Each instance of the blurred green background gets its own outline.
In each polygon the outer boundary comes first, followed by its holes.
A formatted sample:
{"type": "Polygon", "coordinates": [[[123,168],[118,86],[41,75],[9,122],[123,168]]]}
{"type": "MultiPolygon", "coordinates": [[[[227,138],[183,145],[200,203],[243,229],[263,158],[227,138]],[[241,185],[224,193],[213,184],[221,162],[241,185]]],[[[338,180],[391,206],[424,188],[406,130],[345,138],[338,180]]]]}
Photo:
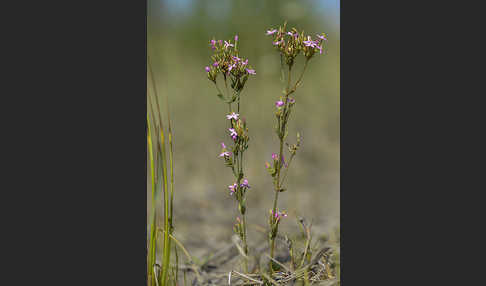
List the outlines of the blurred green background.
{"type": "MultiPolygon", "coordinates": [[[[288,142],[295,143],[295,133],[300,132],[303,138],[303,143],[291,167],[287,180],[288,191],[283,193],[279,199],[280,209],[287,210],[290,215],[280,228],[284,232],[292,232],[297,225],[296,218],[302,216],[313,222],[316,233],[326,233],[339,226],[340,205],[340,39],[339,14],[340,4],[338,0],[292,0],[267,1],[261,0],[148,0],[147,49],[153,68],[161,102],[168,96],[174,134],[175,170],[175,234],[195,256],[201,256],[220,247],[222,243],[229,243],[235,217],[237,213],[235,199],[229,196],[227,186],[234,182],[231,172],[218,157],[221,141],[229,143],[225,116],[228,106],[217,98],[215,86],[207,79],[204,67],[210,63],[211,50],[208,43],[211,38],[229,39],[238,33],[240,41],[240,55],[248,59],[258,75],[249,78],[242,96],[241,113],[247,119],[250,135],[250,146],[246,154],[246,175],[252,187],[248,194],[248,220],[250,224],[266,227],[268,214],[273,198],[273,189],[271,179],[264,166],[265,161],[270,161],[271,153],[278,151],[278,142],[275,132],[274,103],[281,93],[279,54],[272,46],[270,38],[264,35],[267,29],[277,27],[287,20],[289,28],[295,27],[313,36],[317,33],[326,32],[329,36],[328,54],[315,57],[310,62],[301,87],[295,92],[296,106],[290,122],[288,142]]],[[[259,242],[260,237],[255,233],[253,242],[250,229],[250,244],[259,242]]],[[[304,59],[300,58],[299,63],[294,69],[300,71],[304,59]]]]}

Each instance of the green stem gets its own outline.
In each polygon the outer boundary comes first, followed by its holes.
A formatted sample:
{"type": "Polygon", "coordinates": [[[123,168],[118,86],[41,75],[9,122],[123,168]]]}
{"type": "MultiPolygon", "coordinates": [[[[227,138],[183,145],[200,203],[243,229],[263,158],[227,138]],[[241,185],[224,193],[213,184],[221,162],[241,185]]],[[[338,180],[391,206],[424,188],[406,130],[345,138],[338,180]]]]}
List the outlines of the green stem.
{"type": "MultiPolygon", "coordinates": [[[[246,202],[244,203],[245,211],[241,213],[242,217],[243,237],[242,236],[243,249],[245,256],[248,256],[247,234],[246,215],[246,202]]],[[[241,180],[244,175],[243,168],[243,150],[239,150],[239,154],[240,156],[239,160],[238,175],[237,179],[238,183],[238,186],[241,186],[241,180]]],[[[248,264],[247,259],[248,258],[244,257],[244,269],[245,273],[248,273],[248,264]]],[[[240,95],[238,92],[237,97],[237,112],[240,113],[240,95]]],[[[244,198],[244,194],[242,194],[241,199],[243,202],[244,198]]]]}
{"type": "Polygon", "coordinates": [[[214,83],[215,86],[219,94],[223,95],[223,93],[220,89],[216,83],[214,83]]]}
{"type": "MultiPolygon", "coordinates": [[[[275,190],[275,194],[273,206],[272,224],[271,229],[277,222],[274,214],[278,211],[277,210],[278,196],[281,188],[280,177],[281,169],[283,165],[282,161],[284,140],[285,136],[286,126],[287,121],[286,118],[286,114],[288,103],[288,97],[290,93],[291,73],[292,65],[289,65],[288,72],[288,82],[286,92],[284,109],[282,115],[284,116],[280,126],[279,127],[279,137],[280,141],[278,162],[277,167],[277,176],[275,190]]],[[[275,238],[272,234],[271,238],[270,253],[270,257],[274,259],[275,242],[275,238]]],[[[272,274],[273,272],[272,263],[270,260],[270,267],[272,274]]]]}
{"type": "MultiPolygon", "coordinates": [[[[246,214],[242,214],[243,230],[243,248],[245,256],[248,256],[248,247],[247,243],[246,222],[246,214]]],[[[247,257],[244,257],[244,269],[245,273],[248,273],[248,264],[247,257]]]]}
{"type": "Polygon", "coordinates": [[[157,106],[159,118],[160,130],[159,129],[160,148],[162,163],[164,190],[163,189],[164,210],[164,231],[165,229],[164,238],[163,260],[162,271],[162,276],[161,278],[163,286],[167,286],[167,281],[169,269],[170,257],[170,241],[168,236],[169,232],[169,192],[167,176],[167,165],[165,145],[165,141],[164,130],[160,113],[161,113],[161,110],[158,99],[158,95],[154,78],[153,73],[152,67],[149,60],[149,69],[151,77],[153,88],[155,100],[157,106]]]}
{"type": "Polygon", "coordinates": [[[229,92],[227,84],[227,79],[225,74],[224,76],[225,86],[226,90],[227,98],[231,98],[228,96],[230,95],[229,92]]]}
{"type": "MultiPolygon", "coordinates": [[[[309,60],[307,57],[302,71],[298,79],[292,89],[293,90],[291,90],[287,92],[287,96],[295,92],[298,86],[301,82],[304,74],[308,65],[309,60]]],[[[290,79],[289,82],[290,84],[290,79]]]]}
{"type": "Polygon", "coordinates": [[[283,184],[287,176],[289,168],[293,158],[295,155],[296,154],[292,154],[290,158],[288,163],[287,164],[287,168],[286,166],[285,172],[282,179],[280,183],[281,186],[283,186],[283,184]]]}
{"type": "Polygon", "coordinates": [[[156,236],[155,227],[155,219],[156,215],[155,202],[155,181],[154,160],[152,142],[150,122],[149,118],[147,113],[147,120],[148,128],[147,133],[148,149],[150,161],[151,186],[152,188],[152,203],[153,219],[151,225],[151,231],[149,249],[148,277],[148,278],[152,285],[155,282],[153,281],[154,277],[153,266],[155,262],[155,234],[156,236]]]}

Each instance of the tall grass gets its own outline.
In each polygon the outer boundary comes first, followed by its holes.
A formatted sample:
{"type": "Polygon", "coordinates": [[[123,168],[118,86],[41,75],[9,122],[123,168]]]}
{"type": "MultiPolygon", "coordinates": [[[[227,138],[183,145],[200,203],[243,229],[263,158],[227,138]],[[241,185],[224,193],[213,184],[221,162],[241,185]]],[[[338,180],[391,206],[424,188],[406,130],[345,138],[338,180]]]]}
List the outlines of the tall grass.
{"type": "MultiPolygon", "coordinates": [[[[148,251],[147,274],[149,286],[156,285],[160,285],[164,286],[170,284],[169,277],[170,272],[171,240],[170,236],[173,234],[173,208],[174,190],[173,157],[172,133],[170,115],[168,112],[168,138],[166,139],[159,100],[151,66],[149,61],[150,79],[152,83],[152,91],[148,89],[147,134],[147,144],[149,156],[149,164],[151,181],[152,201],[151,205],[150,232],[148,251]],[[164,218],[161,232],[163,237],[161,250],[157,247],[159,228],[157,221],[158,212],[156,203],[161,193],[164,209],[164,218]],[[161,267],[157,262],[157,255],[161,252],[161,267]],[[169,144],[168,161],[167,159],[166,144],[169,144]],[[154,102],[156,109],[154,111],[154,102]]],[[[177,278],[173,271],[173,279],[174,285],[177,278]]]]}

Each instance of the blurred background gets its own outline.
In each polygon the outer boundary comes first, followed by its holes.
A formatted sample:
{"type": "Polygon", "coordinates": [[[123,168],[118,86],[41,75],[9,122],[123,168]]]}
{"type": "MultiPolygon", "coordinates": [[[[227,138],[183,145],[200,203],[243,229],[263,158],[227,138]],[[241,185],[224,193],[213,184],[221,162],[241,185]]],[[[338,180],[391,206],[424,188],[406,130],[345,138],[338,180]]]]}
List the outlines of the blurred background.
{"type": "MultiPolygon", "coordinates": [[[[250,146],[245,155],[245,172],[252,188],[247,194],[248,204],[249,244],[263,243],[264,234],[258,232],[258,226],[265,227],[274,196],[271,178],[264,167],[265,161],[271,161],[271,152],[278,152],[278,140],[274,131],[274,103],[280,95],[283,88],[280,78],[280,64],[278,52],[272,46],[272,39],[264,35],[266,30],[277,27],[287,20],[288,28],[295,27],[313,36],[324,31],[329,35],[328,54],[314,57],[310,62],[301,86],[295,94],[296,104],[290,121],[288,143],[295,143],[296,132],[300,132],[303,139],[301,147],[293,162],[287,178],[287,191],[279,196],[279,209],[288,211],[289,217],[281,224],[280,231],[292,233],[297,226],[297,217],[304,217],[313,223],[313,231],[319,235],[335,231],[339,226],[340,210],[340,0],[334,0],[225,0],[148,0],[147,39],[147,51],[152,65],[161,103],[168,95],[174,135],[175,181],[175,234],[194,256],[202,257],[220,248],[222,244],[230,243],[232,228],[237,212],[235,199],[229,195],[227,186],[234,182],[231,172],[218,157],[221,142],[229,143],[226,122],[227,105],[217,98],[215,86],[207,78],[204,67],[210,64],[209,39],[231,39],[238,33],[240,55],[248,59],[257,74],[249,79],[242,94],[241,115],[247,119],[250,136],[250,146]]],[[[300,57],[294,70],[300,71],[304,59],[300,57]]]]}

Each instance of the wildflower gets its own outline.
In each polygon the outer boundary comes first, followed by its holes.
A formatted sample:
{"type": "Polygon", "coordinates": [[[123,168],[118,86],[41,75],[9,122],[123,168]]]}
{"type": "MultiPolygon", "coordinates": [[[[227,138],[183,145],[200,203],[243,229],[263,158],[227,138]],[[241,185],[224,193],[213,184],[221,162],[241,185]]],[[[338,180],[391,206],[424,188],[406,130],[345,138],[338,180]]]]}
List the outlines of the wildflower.
{"type": "Polygon", "coordinates": [[[227,151],[223,151],[219,156],[220,157],[230,157],[231,153],[227,151]]]}
{"type": "Polygon", "coordinates": [[[230,65],[228,68],[228,72],[229,72],[234,68],[236,67],[236,64],[232,64],[234,65],[230,65]]]}
{"type": "Polygon", "coordinates": [[[239,62],[241,59],[235,56],[232,56],[232,57],[235,62],[239,62]]]}
{"type": "Polygon", "coordinates": [[[239,185],[242,187],[250,188],[249,183],[248,185],[248,180],[246,179],[244,179],[242,183],[239,185]]]}
{"type": "Polygon", "coordinates": [[[214,67],[218,67],[219,65],[219,63],[217,61],[212,64],[214,67]]]}
{"type": "Polygon", "coordinates": [[[234,194],[235,193],[237,188],[237,184],[235,183],[233,184],[228,186],[228,187],[230,191],[230,195],[234,194]]]}
{"type": "Polygon", "coordinates": [[[234,47],[234,45],[229,43],[230,42],[224,41],[225,45],[224,43],[224,48],[227,49],[229,47],[234,47]]]}
{"type": "Polygon", "coordinates": [[[284,104],[285,103],[281,100],[280,100],[275,103],[275,104],[277,108],[279,108],[283,106],[284,104]]]}
{"type": "Polygon", "coordinates": [[[230,131],[230,135],[234,141],[237,137],[237,134],[235,130],[236,129],[231,128],[227,129],[230,131]]]}
{"type": "Polygon", "coordinates": [[[277,159],[278,161],[278,155],[276,153],[272,153],[272,159],[276,161],[277,159]]]}
{"type": "Polygon", "coordinates": [[[327,41],[327,38],[325,36],[321,35],[317,35],[318,38],[322,40],[327,41]]]}
{"type": "Polygon", "coordinates": [[[232,114],[226,115],[226,116],[228,120],[229,120],[233,119],[238,120],[238,118],[239,114],[237,114],[234,112],[230,113],[232,114]]]}
{"type": "Polygon", "coordinates": [[[206,72],[210,72],[210,67],[208,66],[206,66],[205,69],[206,72]]]}
{"type": "Polygon", "coordinates": [[[279,45],[285,41],[282,40],[280,41],[273,42],[273,45],[279,45]]]}
{"type": "Polygon", "coordinates": [[[256,73],[254,69],[247,69],[245,70],[249,73],[247,74],[251,74],[255,75],[256,73]]]}
{"type": "Polygon", "coordinates": [[[234,39],[236,43],[238,40],[238,35],[237,36],[236,34],[234,39]]]}
{"type": "Polygon", "coordinates": [[[296,103],[295,102],[295,99],[293,98],[289,98],[289,102],[292,104],[296,103]]]}
{"type": "Polygon", "coordinates": [[[315,47],[318,49],[319,49],[320,52],[318,53],[322,54],[322,45],[320,46],[315,47]]]}
{"type": "Polygon", "coordinates": [[[293,33],[292,32],[288,32],[286,33],[290,36],[293,36],[293,33]]]}
{"type": "Polygon", "coordinates": [[[210,42],[210,43],[212,50],[215,50],[217,48],[215,46],[216,42],[213,38],[210,42]]]}
{"type": "Polygon", "coordinates": [[[223,149],[226,149],[226,144],[225,146],[224,142],[221,142],[221,145],[223,149]]]}
{"type": "Polygon", "coordinates": [[[304,45],[308,47],[311,46],[309,47],[315,48],[317,46],[315,42],[313,41],[312,40],[310,36],[308,36],[307,41],[303,41],[304,45]]]}
{"type": "Polygon", "coordinates": [[[277,222],[283,217],[287,217],[288,216],[285,212],[281,212],[277,210],[274,214],[273,210],[271,210],[272,215],[275,217],[277,222]]]}
{"type": "Polygon", "coordinates": [[[244,66],[246,66],[248,63],[248,59],[244,60],[246,61],[242,61],[241,65],[244,66]]]}
{"type": "Polygon", "coordinates": [[[271,35],[277,32],[277,29],[272,29],[274,30],[268,30],[266,33],[266,35],[271,35]]]}

